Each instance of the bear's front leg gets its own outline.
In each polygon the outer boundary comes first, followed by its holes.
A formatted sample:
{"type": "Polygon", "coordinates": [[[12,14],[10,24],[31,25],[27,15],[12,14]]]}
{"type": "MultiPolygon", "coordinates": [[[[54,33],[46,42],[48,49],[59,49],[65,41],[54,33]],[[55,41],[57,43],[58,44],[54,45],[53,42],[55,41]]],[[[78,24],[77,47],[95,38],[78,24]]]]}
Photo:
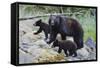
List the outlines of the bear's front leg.
{"type": "Polygon", "coordinates": [[[50,35],[50,37],[48,41],[47,42],[49,45],[51,43],[56,39],[57,33],[51,32],[50,35]]]}
{"type": "Polygon", "coordinates": [[[66,40],[66,35],[61,34],[61,36],[62,40],[66,40]]]}
{"type": "Polygon", "coordinates": [[[39,30],[33,34],[37,34],[43,31],[42,30],[42,29],[40,27],[39,30]]]}
{"type": "Polygon", "coordinates": [[[47,40],[48,38],[48,33],[47,32],[43,32],[45,33],[45,39],[43,40],[47,40]]]}

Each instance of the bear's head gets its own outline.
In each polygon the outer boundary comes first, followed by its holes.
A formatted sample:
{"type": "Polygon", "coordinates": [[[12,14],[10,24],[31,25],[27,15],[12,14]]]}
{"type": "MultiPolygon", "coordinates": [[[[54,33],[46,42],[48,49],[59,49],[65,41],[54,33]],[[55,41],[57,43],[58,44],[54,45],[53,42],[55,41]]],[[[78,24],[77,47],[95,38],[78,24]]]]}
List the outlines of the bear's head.
{"type": "Polygon", "coordinates": [[[60,41],[56,40],[53,42],[52,49],[54,47],[58,47],[59,46],[59,42],[60,41]]]}
{"type": "Polygon", "coordinates": [[[60,16],[54,15],[50,15],[49,22],[49,26],[50,24],[51,28],[58,28],[61,22],[60,21],[60,16]]]}
{"type": "Polygon", "coordinates": [[[50,37],[48,42],[47,43],[49,44],[55,40],[58,33],[59,33],[61,24],[61,17],[58,15],[50,15],[49,21],[50,33],[50,37]]]}
{"type": "Polygon", "coordinates": [[[42,21],[41,19],[37,21],[32,25],[35,26],[40,26],[40,25],[42,21]]]}

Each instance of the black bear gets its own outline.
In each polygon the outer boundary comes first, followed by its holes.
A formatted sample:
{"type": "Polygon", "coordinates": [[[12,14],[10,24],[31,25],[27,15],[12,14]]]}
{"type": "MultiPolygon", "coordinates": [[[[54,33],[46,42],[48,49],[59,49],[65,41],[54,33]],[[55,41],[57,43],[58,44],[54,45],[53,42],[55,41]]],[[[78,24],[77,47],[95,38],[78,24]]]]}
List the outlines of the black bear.
{"type": "Polygon", "coordinates": [[[68,18],[64,16],[58,15],[51,15],[49,19],[50,33],[50,37],[48,41],[46,42],[49,44],[55,40],[58,33],[61,34],[62,40],[66,40],[66,36],[72,36],[74,40],[77,45],[77,49],[79,49],[83,47],[83,40],[84,32],[82,27],[78,21],[72,18],[68,18]]]}
{"type": "Polygon", "coordinates": [[[77,47],[76,43],[73,42],[68,40],[66,41],[61,41],[55,40],[52,46],[53,47],[59,47],[58,53],[61,53],[62,50],[64,50],[64,54],[65,52],[66,56],[70,56],[76,57],[77,56],[76,49],[77,51],[77,47]],[[68,50],[69,54],[67,52],[68,50]],[[74,55],[75,56],[73,56],[73,55],[74,55]]]}
{"type": "Polygon", "coordinates": [[[39,26],[40,27],[38,31],[33,34],[38,34],[42,32],[43,30],[45,35],[45,40],[47,40],[48,36],[48,35],[50,32],[50,30],[49,25],[43,22],[42,21],[41,19],[37,21],[32,25],[37,26],[39,26]]]}

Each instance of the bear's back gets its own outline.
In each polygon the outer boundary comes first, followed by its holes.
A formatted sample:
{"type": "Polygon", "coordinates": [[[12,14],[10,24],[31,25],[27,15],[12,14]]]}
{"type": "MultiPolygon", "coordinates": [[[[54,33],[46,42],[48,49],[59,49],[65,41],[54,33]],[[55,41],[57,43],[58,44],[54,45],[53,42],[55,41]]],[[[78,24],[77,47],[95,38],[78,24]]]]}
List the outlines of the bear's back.
{"type": "Polygon", "coordinates": [[[76,43],[69,40],[65,41],[61,41],[60,43],[60,47],[63,49],[69,49],[67,50],[72,49],[77,49],[77,47],[76,43]]]}

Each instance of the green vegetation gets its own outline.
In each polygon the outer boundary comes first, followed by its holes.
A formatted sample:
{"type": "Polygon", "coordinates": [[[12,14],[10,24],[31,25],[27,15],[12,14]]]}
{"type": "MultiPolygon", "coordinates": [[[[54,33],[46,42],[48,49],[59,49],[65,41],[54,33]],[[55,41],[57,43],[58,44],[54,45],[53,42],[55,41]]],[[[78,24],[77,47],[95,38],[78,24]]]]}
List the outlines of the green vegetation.
{"type": "MultiPolygon", "coordinates": [[[[81,24],[84,30],[84,41],[85,41],[89,38],[87,37],[91,37],[95,42],[96,40],[96,12],[95,8],[85,8],[73,7],[69,7],[65,6],[67,7],[57,6],[59,7],[53,6],[48,6],[34,5],[20,5],[19,8],[19,18],[22,18],[35,16],[48,14],[61,13],[59,14],[65,13],[67,14],[63,14],[67,16],[67,17],[71,17],[77,19],[81,24]]],[[[43,19],[43,21],[47,23],[48,21],[49,15],[44,17],[38,17],[42,19],[43,19]]]]}

